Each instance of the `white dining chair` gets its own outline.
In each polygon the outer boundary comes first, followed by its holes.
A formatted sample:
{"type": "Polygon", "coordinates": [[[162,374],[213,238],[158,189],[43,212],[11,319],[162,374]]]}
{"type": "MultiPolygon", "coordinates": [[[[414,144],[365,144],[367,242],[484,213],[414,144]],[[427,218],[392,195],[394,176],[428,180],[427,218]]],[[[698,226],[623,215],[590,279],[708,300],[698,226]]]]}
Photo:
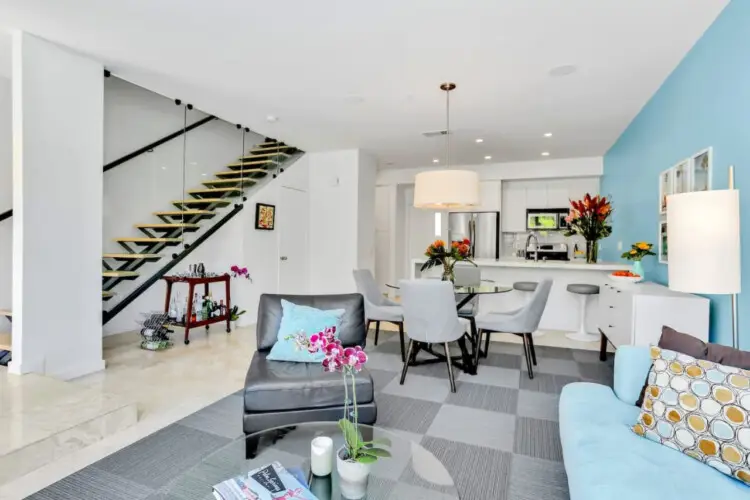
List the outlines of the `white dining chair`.
{"type": "MultiPolygon", "coordinates": [[[[480,286],[482,282],[481,277],[481,268],[470,264],[457,264],[454,268],[454,284],[456,287],[461,286],[480,286]]],[[[458,311],[459,316],[469,317],[478,314],[479,296],[475,296],[460,308],[458,311]]],[[[459,303],[466,298],[467,294],[455,293],[455,302],[459,303]]]]}
{"type": "Polygon", "coordinates": [[[365,305],[366,328],[369,332],[370,325],[373,321],[375,324],[375,334],[374,345],[377,346],[379,337],[380,321],[387,322],[397,325],[399,330],[401,353],[402,361],[405,360],[405,344],[402,306],[384,297],[380,291],[370,270],[366,269],[358,269],[353,271],[353,275],[358,293],[363,294],[365,305]]]}
{"type": "Polygon", "coordinates": [[[417,280],[400,280],[401,300],[403,308],[404,321],[409,341],[407,352],[401,375],[400,384],[404,383],[414,347],[414,342],[419,342],[431,344],[443,344],[445,353],[451,389],[455,394],[456,388],[449,343],[459,340],[469,329],[468,321],[459,317],[457,312],[454,292],[452,283],[445,281],[421,279],[417,280]]]}
{"type": "Polygon", "coordinates": [[[533,379],[533,373],[532,364],[536,365],[536,357],[533,343],[532,334],[538,327],[548,299],[553,280],[545,279],[540,281],[527,304],[521,308],[511,312],[482,314],[475,317],[475,321],[478,332],[479,341],[476,351],[477,357],[479,353],[478,347],[483,333],[489,339],[490,332],[498,332],[511,333],[522,337],[529,379],[533,379]]]}

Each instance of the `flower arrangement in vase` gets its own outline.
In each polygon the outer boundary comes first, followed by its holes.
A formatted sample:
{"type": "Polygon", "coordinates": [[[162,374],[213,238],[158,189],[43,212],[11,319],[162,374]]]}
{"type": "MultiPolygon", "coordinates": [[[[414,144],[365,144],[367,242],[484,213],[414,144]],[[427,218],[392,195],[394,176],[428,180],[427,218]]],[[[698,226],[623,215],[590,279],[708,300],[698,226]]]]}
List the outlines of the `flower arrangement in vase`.
{"type": "Polygon", "coordinates": [[[476,265],[470,258],[470,239],[464,239],[461,241],[453,241],[449,248],[443,240],[438,239],[429,245],[424,254],[428,258],[419,271],[424,271],[433,267],[442,266],[443,270],[442,277],[443,281],[454,281],[455,277],[454,272],[454,267],[457,262],[464,261],[476,265]]]}
{"type": "Polygon", "coordinates": [[[252,278],[250,277],[248,269],[245,267],[241,268],[236,265],[230,267],[230,272],[233,278],[244,278],[248,280],[252,283],[252,278]]]}
{"type": "Polygon", "coordinates": [[[345,498],[354,499],[363,498],[366,494],[367,480],[370,470],[370,466],[380,458],[392,457],[390,452],[384,448],[392,445],[388,438],[373,439],[365,442],[358,427],[358,413],[355,375],[362,370],[368,359],[367,355],[360,346],[343,347],[340,341],[335,338],[336,328],[330,327],[307,338],[302,332],[294,337],[298,348],[305,348],[311,353],[323,352],[325,356],[321,363],[325,372],[338,372],[342,374],[345,391],[344,417],[337,421],[344,438],[344,444],[337,452],[337,469],[341,482],[341,490],[345,498]]]}
{"type": "Polygon", "coordinates": [[[652,250],[654,244],[646,242],[638,242],[631,245],[631,249],[623,253],[620,257],[629,260],[633,262],[633,273],[640,277],[644,277],[644,271],[642,263],[642,259],[647,256],[652,256],[657,255],[652,250]]]}
{"type": "Polygon", "coordinates": [[[569,227],[564,236],[582,235],[586,241],[586,263],[596,263],[598,255],[597,241],[607,237],[612,233],[612,226],[608,223],[613,211],[611,201],[604,197],[597,195],[593,197],[587,193],[583,199],[578,201],[571,201],[571,208],[569,214],[565,219],[569,227]]]}

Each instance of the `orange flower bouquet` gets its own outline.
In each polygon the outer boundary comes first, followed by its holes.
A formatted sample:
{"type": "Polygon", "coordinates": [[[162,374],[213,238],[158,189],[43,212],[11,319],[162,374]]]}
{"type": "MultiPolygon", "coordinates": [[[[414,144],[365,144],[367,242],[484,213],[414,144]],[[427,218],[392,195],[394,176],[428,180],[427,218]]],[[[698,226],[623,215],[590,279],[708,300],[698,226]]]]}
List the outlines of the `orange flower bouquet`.
{"type": "Polygon", "coordinates": [[[421,272],[436,266],[442,266],[443,270],[442,279],[446,281],[454,281],[455,277],[454,272],[454,267],[456,262],[463,261],[476,265],[470,258],[471,251],[470,248],[471,243],[469,239],[465,239],[461,241],[453,241],[449,247],[443,240],[437,240],[428,246],[424,254],[428,258],[421,268],[421,272]]]}
{"type": "Polygon", "coordinates": [[[613,211],[611,201],[598,195],[592,197],[587,193],[583,199],[578,201],[571,201],[571,209],[569,214],[565,219],[569,226],[566,236],[572,236],[576,234],[583,236],[586,241],[586,258],[588,263],[596,263],[598,253],[597,244],[598,240],[608,237],[612,231],[612,227],[609,221],[613,211]]]}

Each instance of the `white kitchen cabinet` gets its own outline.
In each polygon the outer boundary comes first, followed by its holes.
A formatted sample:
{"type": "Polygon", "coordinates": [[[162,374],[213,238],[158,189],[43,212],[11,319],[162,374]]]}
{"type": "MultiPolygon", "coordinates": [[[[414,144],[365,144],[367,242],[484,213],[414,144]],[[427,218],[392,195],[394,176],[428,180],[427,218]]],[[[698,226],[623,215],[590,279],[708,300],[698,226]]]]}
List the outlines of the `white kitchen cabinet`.
{"type": "Polygon", "coordinates": [[[576,178],[568,179],[568,197],[572,200],[581,200],[587,193],[592,195],[599,194],[599,188],[600,182],[599,178],[593,177],[586,177],[582,178],[576,178]]]}
{"type": "Polygon", "coordinates": [[[616,348],[622,345],[637,345],[646,346],[659,343],[663,326],[670,326],[676,330],[693,336],[708,343],[709,319],[709,300],[698,296],[673,291],[664,286],[653,283],[627,284],[621,286],[607,283],[600,288],[598,317],[600,330],[616,348]]]}
{"type": "Polygon", "coordinates": [[[548,208],[547,199],[547,182],[536,181],[538,182],[529,182],[526,187],[526,208],[531,209],[541,209],[548,208]]]}
{"type": "Polygon", "coordinates": [[[519,182],[512,182],[505,185],[502,191],[502,231],[507,232],[526,232],[526,186],[519,182]]]}
{"type": "Polygon", "coordinates": [[[569,199],[569,184],[568,180],[553,180],[547,182],[546,191],[546,206],[541,208],[553,208],[551,209],[567,208],[570,206],[569,199]]]}
{"type": "Polygon", "coordinates": [[[489,181],[481,181],[479,184],[480,205],[479,206],[462,209],[454,209],[450,211],[463,212],[492,211],[499,211],[503,208],[501,203],[502,195],[502,185],[500,180],[493,180],[489,181]]]}

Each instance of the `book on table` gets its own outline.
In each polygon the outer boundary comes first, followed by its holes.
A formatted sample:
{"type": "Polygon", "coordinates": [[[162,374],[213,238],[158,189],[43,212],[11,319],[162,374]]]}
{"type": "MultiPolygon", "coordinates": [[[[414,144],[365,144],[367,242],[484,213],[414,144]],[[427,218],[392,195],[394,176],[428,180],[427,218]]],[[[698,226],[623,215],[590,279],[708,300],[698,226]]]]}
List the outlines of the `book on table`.
{"type": "Polygon", "coordinates": [[[217,500],[319,500],[309,490],[304,475],[300,469],[286,469],[278,462],[274,462],[268,465],[254,469],[245,474],[231,478],[212,487],[214,496],[217,500]]]}

